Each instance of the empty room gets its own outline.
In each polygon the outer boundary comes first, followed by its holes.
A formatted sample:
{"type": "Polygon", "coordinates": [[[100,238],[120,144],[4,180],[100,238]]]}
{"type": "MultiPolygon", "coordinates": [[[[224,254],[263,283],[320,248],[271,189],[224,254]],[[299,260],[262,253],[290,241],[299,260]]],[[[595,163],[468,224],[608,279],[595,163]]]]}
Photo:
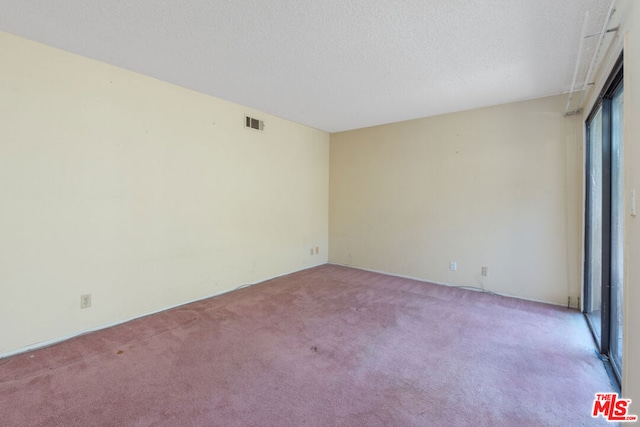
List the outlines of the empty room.
{"type": "Polygon", "coordinates": [[[633,0],[344,1],[108,2],[0,0],[0,426],[568,426],[634,424],[640,411],[640,239],[636,195],[640,187],[640,4],[633,0]]]}

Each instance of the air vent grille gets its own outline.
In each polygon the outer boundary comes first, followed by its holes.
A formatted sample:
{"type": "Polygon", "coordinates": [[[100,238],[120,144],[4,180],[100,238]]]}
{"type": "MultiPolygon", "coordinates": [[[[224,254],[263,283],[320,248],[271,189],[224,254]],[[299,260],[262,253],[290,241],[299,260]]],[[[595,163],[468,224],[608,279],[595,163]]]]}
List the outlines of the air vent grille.
{"type": "Polygon", "coordinates": [[[261,131],[264,130],[264,122],[261,120],[247,116],[245,116],[245,127],[248,128],[257,130],[261,131]]]}

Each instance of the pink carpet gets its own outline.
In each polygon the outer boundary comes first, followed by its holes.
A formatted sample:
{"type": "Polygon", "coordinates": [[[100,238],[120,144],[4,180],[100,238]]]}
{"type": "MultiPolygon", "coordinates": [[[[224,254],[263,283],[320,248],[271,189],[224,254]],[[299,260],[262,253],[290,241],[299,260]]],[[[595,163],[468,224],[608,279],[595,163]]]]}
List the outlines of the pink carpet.
{"type": "Polygon", "coordinates": [[[51,347],[0,360],[0,424],[4,426],[460,426],[574,426],[611,425],[600,418],[590,418],[595,392],[614,391],[602,363],[595,354],[593,342],[581,313],[564,308],[425,283],[331,265],[324,265],[67,341],[51,347]]]}

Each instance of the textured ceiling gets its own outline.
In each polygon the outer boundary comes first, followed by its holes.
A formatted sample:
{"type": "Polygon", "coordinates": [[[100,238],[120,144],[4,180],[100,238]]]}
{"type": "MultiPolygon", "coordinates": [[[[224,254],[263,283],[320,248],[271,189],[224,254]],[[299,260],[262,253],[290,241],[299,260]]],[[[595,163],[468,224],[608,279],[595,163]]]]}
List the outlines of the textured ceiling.
{"type": "MultiPolygon", "coordinates": [[[[144,0],[115,0],[100,2],[77,0],[0,0],[0,30],[180,85],[320,129],[333,132],[487,106],[567,92],[571,86],[585,11],[591,10],[587,36],[600,31],[611,0],[277,0],[144,0]]],[[[582,84],[598,37],[588,37],[577,83],[582,84]]]]}

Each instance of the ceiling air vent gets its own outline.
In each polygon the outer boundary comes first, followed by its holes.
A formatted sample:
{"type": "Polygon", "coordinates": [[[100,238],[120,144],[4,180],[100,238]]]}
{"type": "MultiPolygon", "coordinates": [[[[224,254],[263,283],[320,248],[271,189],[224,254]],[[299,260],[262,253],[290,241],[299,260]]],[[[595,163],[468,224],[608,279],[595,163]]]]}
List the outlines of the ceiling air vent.
{"type": "Polygon", "coordinates": [[[248,116],[245,116],[245,127],[253,129],[262,131],[264,128],[264,122],[261,120],[256,119],[248,116]]]}

